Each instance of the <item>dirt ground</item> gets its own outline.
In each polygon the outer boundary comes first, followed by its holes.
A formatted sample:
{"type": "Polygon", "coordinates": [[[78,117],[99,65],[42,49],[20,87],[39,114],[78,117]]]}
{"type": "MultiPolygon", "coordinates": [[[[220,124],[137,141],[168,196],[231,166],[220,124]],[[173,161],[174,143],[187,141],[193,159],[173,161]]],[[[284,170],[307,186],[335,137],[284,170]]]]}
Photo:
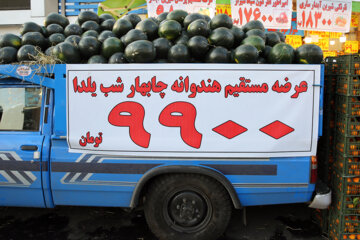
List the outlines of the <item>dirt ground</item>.
{"type": "MultiPolygon", "coordinates": [[[[143,215],[141,211],[129,212],[122,209],[112,208],[63,207],[59,207],[52,209],[16,208],[4,207],[0,209],[0,240],[7,240],[122,240],[157,240],[148,228],[143,215]]],[[[314,240],[328,239],[321,232],[320,228],[311,220],[311,210],[305,204],[294,204],[290,205],[283,205],[252,207],[246,208],[246,227],[244,224],[244,220],[243,210],[235,210],[228,228],[223,236],[218,240],[314,240]]]]}

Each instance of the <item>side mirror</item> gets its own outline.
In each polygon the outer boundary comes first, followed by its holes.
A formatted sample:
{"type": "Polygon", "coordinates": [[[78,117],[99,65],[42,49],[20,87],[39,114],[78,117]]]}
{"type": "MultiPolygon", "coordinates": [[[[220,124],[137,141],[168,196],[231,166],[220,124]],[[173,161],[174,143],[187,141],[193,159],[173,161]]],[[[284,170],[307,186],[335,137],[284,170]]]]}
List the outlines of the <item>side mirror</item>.
{"type": "Polygon", "coordinates": [[[3,113],[3,109],[0,105],[0,123],[2,118],[3,113]]]}

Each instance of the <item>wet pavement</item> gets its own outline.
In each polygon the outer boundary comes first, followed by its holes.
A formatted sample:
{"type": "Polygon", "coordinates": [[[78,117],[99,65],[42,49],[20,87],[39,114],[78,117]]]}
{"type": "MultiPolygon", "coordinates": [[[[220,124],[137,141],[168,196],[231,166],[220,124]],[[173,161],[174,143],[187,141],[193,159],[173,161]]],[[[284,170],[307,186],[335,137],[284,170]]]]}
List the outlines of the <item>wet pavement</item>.
{"type": "MultiPolygon", "coordinates": [[[[157,240],[147,227],[142,211],[128,212],[122,209],[114,208],[61,207],[52,209],[16,208],[4,207],[0,209],[0,240],[7,240],[122,240],[157,240]]],[[[290,205],[282,205],[250,207],[246,208],[246,227],[244,224],[243,210],[235,210],[228,228],[223,236],[218,240],[318,240],[327,239],[321,232],[319,228],[311,219],[311,210],[305,204],[294,204],[290,205]]]]}

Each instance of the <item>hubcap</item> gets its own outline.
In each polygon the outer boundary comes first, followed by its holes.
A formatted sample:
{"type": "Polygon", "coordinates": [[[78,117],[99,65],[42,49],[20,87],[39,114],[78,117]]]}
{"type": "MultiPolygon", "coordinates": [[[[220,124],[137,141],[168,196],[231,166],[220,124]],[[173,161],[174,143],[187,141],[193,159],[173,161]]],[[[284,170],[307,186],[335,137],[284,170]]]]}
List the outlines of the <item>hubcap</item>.
{"type": "Polygon", "coordinates": [[[195,227],[203,221],[207,214],[207,205],[204,199],[198,194],[194,192],[188,191],[184,191],[186,192],[181,192],[176,194],[170,201],[168,207],[169,212],[170,216],[174,223],[183,227],[195,227]]]}

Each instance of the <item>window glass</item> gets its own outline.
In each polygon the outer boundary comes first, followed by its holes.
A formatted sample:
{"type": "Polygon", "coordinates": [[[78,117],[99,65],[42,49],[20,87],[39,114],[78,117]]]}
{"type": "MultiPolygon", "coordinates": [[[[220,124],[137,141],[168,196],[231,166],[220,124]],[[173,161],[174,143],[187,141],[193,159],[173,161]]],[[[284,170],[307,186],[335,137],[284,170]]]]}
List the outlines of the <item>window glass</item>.
{"type": "Polygon", "coordinates": [[[39,131],[41,110],[42,89],[40,88],[0,88],[0,130],[25,131],[39,131]]]}
{"type": "Polygon", "coordinates": [[[30,0],[0,0],[0,10],[26,10],[30,9],[30,0]]]}

